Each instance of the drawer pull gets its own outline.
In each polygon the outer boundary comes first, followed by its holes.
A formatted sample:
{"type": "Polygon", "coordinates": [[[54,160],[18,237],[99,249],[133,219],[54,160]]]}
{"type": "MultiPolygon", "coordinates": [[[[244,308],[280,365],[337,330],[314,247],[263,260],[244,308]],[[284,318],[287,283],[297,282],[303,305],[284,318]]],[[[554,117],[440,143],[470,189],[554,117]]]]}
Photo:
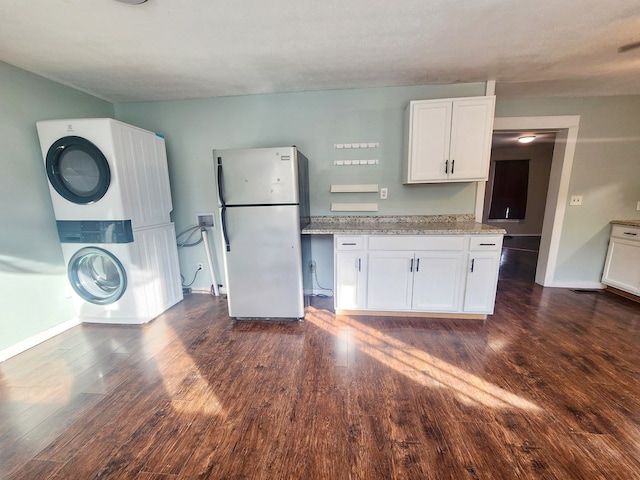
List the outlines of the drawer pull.
{"type": "Polygon", "coordinates": [[[474,267],[475,259],[472,259],[471,262],[471,267],[470,272],[473,273],[474,271],[474,267]]]}
{"type": "Polygon", "coordinates": [[[410,262],[410,272],[413,272],[414,259],[412,258],[410,262]]]}
{"type": "Polygon", "coordinates": [[[626,235],[636,236],[637,234],[638,233],[630,232],[624,232],[625,236],[626,235]]]}
{"type": "Polygon", "coordinates": [[[352,242],[347,243],[343,242],[342,245],[345,246],[356,246],[357,244],[358,243],[352,242]]]}
{"type": "Polygon", "coordinates": [[[419,272],[419,265],[420,259],[419,257],[416,261],[416,272],[419,272]]]}
{"type": "Polygon", "coordinates": [[[361,272],[361,258],[358,258],[358,272],[361,272]]]}
{"type": "Polygon", "coordinates": [[[496,243],[481,243],[478,245],[483,246],[496,246],[496,243]]]}

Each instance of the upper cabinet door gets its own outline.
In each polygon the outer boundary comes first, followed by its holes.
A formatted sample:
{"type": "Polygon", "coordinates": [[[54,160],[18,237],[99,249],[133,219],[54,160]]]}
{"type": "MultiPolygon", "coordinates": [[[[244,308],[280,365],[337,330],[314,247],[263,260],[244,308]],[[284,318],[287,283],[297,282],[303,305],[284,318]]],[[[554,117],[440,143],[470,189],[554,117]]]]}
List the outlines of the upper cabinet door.
{"type": "Polygon", "coordinates": [[[452,117],[452,104],[449,100],[444,102],[413,102],[410,106],[410,136],[408,148],[410,161],[408,167],[409,183],[437,180],[446,181],[448,176],[447,167],[449,158],[452,117]]]}
{"type": "Polygon", "coordinates": [[[464,182],[473,181],[486,181],[488,177],[489,164],[495,104],[495,97],[471,97],[456,99],[430,100],[410,102],[406,110],[404,183],[464,182]]]}
{"type": "Polygon", "coordinates": [[[451,165],[449,178],[455,181],[470,181],[487,180],[488,176],[490,157],[494,114],[495,96],[476,99],[466,100],[457,100],[453,102],[453,108],[450,151],[451,165]]]}

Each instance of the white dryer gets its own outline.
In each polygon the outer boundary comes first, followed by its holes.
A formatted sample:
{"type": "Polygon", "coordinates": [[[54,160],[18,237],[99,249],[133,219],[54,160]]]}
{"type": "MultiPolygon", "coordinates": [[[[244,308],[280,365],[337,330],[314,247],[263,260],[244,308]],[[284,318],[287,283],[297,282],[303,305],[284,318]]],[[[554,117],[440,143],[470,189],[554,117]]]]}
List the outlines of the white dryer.
{"type": "Polygon", "coordinates": [[[131,220],[133,229],[169,223],[172,206],[164,138],[154,133],[108,118],[90,119],[53,120],[37,122],[37,129],[47,174],[54,211],[57,220],[131,220]]]}
{"type": "Polygon", "coordinates": [[[135,324],[146,323],[162,313],[183,298],[173,224],[136,230],[132,230],[130,221],[58,221],[58,229],[72,294],[76,314],[80,321],[92,323],[135,324]]]}

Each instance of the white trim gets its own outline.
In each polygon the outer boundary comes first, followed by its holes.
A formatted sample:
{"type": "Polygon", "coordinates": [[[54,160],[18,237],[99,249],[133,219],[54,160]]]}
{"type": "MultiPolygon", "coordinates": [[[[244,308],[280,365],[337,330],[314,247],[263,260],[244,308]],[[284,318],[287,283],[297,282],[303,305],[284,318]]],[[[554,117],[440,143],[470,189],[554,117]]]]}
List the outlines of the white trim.
{"type": "Polygon", "coordinates": [[[573,282],[555,282],[550,285],[545,286],[547,287],[556,288],[575,289],[602,290],[606,288],[606,286],[599,282],[573,282]]]}
{"type": "Polygon", "coordinates": [[[75,317],[61,324],[59,324],[9,347],[1,351],[0,352],[0,363],[31,348],[62,333],[67,330],[76,326],[81,323],[77,317],[75,317]]]}
{"type": "Polygon", "coordinates": [[[495,94],[496,81],[497,80],[493,79],[491,80],[487,80],[485,88],[485,95],[488,96],[494,96],[495,94]]]}
{"type": "Polygon", "coordinates": [[[562,157],[554,155],[552,163],[552,171],[559,172],[559,179],[549,186],[541,244],[535,282],[545,286],[553,286],[556,268],[568,192],[580,121],[580,115],[571,116],[507,117],[494,118],[494,131],[499,130],[561,130],[562,135],[558,135],[556,141],[556,151],[559,142],[564,141],[564,153],[562,157]]]}

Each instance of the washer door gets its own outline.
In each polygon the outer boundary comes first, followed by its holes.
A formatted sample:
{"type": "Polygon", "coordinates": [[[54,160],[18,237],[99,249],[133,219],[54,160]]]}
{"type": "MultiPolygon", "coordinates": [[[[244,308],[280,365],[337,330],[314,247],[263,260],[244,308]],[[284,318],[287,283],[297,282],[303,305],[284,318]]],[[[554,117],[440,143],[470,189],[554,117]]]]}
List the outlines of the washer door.
{"type": "Polygon", "coordinates": [[[127,285],[126,273],[122,264],[114,255],[107,251],[97,247],[85,247],[75,253],[68,264],[68,277],[73,288],[82,298],[89,302],[100,305],[106,305],[116,302],[125,292],[127,285]]]}
{"type": "Polygon", "coordinates": [[[75,136],[68,136],[58,140],[49,148],[46,159],[46,168],[48,177],[51,184],[60,195],[72,202],[79,204],[90,204],[102,198],[109,188],[110,180],[110,169],[106,157],[94,144],[83,138],[75,136]]]}

